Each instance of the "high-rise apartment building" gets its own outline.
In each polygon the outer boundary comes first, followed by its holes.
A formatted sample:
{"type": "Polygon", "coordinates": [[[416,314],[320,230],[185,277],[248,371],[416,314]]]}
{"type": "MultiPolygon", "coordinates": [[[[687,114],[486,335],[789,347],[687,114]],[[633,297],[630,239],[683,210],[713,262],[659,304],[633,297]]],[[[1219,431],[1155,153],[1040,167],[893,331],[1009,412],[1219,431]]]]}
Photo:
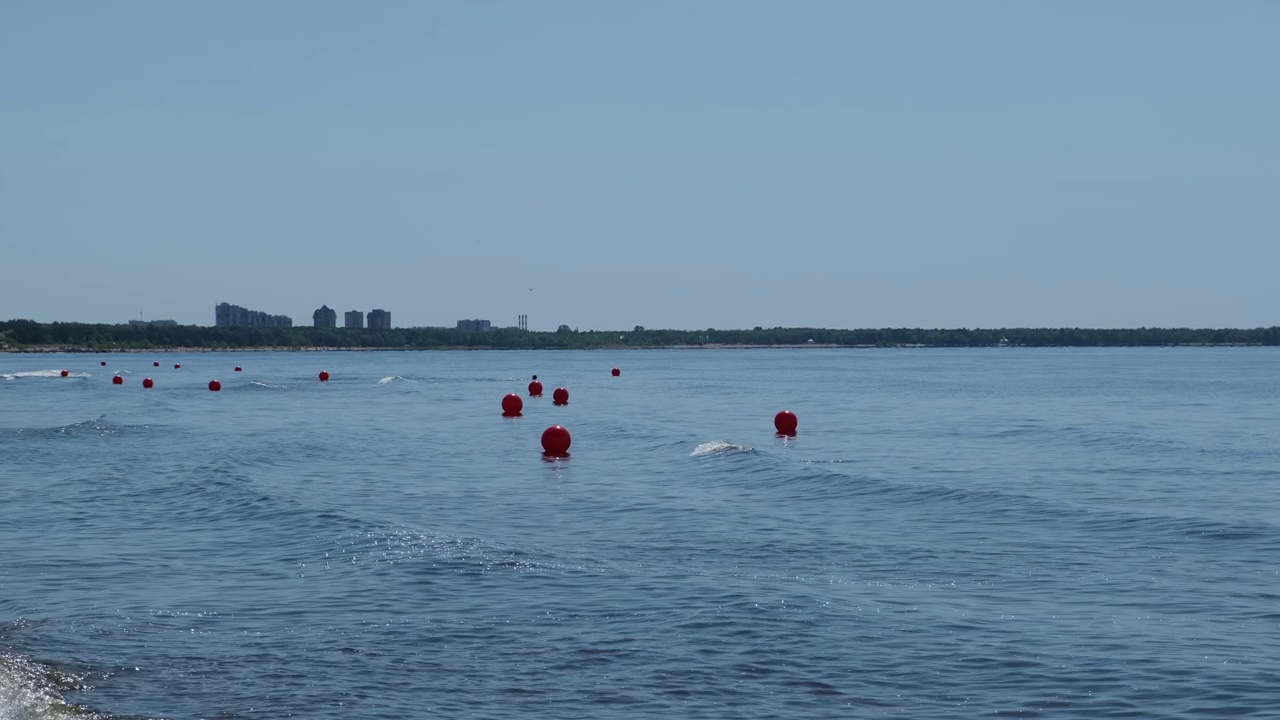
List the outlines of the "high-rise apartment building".
{"type": "Polygon", "coordinates": [[[367,316],[367,327],[370,329],[391,329],[391,316],[390,312],[379,309],[372,309],[367,316]]]}
{"type": "Polygon", "coordinates": [[[361,329],[364,325],[364,316],[362,311],[355,310],[344,313],[344,327],[348,329],[361,329]]]}
{"type": "Polygon", "coordinates": [[[323,306],[313,312],[313,326],[317,328],[336,328],[337,312],[326,305],[321,305],[323,306]]]}
{"type": "Polygon", "coordinates": [[[251,310],[224,302],[215,306],[215,327],[269,328],[292,327],[292,319],[283,315],[271,315],[264,312],[251,310]]]}

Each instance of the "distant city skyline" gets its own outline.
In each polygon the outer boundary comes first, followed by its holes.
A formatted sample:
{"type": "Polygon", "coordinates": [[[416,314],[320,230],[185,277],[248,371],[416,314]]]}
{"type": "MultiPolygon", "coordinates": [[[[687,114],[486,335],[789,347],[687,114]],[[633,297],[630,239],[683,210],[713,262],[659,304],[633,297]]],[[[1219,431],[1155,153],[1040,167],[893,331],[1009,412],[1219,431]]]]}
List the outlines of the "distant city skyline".
{"type": "Polygon", "coordinates": [[[209,305],[225,299],[305,321],[322,301],[337,309],[393,308],[399,326],[449,326],[469,316],[543,332],[557,329],[816,327],[1259,327],[1280,324],[1280,202],[1280,3],[1167,1],[1027,3],[1001,1],[858,3],[818,0],[800,5],[740,0],[619,4],[564,0],[529,3],[244,3],[8,4],[0,27],[0,318],[115,323],[143,316],[207,325],[209,305]]]}

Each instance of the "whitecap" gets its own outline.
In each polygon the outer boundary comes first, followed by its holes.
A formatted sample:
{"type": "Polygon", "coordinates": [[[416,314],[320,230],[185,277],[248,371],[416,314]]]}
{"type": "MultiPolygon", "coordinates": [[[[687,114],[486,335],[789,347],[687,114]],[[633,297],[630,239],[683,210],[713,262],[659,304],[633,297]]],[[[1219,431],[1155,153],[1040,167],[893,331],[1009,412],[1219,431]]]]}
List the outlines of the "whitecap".
{"type": "Polygon", "coordinates": [[[748,446],[740,445],[722,440],[718,440],[700,444],[694,448],[690,455],[697,456],[712,454],[737,452],[748,451],[752,451],[755,449],[748,446]]]}

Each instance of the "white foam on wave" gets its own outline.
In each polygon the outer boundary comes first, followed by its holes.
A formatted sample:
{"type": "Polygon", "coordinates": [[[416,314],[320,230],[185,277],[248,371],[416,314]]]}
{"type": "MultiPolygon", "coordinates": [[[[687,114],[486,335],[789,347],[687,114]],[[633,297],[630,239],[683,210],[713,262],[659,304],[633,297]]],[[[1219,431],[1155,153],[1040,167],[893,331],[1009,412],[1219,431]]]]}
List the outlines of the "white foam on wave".
{"type": "Polygon", "coordinates": [[[76,706],[68,704],[62,695],[61,689],[80,689],[78,679],[20,656],[0,652],[0,720],[41,720],[57,718],[101,718],[97,714],[85,712],[76,706]]]}
{"type": "Polygon", "coordinates": [[[251,381],[248,385],[265,388],[271,388],[275,386],[273,386],[266,383],[255,381],[251,381]]]}
{"type": "Polygon", "coordinates": [[[388,376],[379,380],[377,384],[386,384],[397,381],[405,381],[406,378],[399,376],[388,376]]]}
{"type": "MultiPolygon", "coordinates": [[[[0,374],[0,378],[7,380],[12,380],[26,378],[56,378],[61,379],[61,369],[52,369],[50,370],[26,371],[11,373],[0,374]]],[[[67,377],[80,378],[87,378],[92,376],[87,373],[69,373],[67,377]]]]}
{"type": "Polygon", "coordinates": [[[694,448],[690,455],[693,456],[699,456],[711,454],[747,451],[751,451],[755,449],[748,446],[735,444],[724,440],[719,440],[700,444],[694,448]]]}

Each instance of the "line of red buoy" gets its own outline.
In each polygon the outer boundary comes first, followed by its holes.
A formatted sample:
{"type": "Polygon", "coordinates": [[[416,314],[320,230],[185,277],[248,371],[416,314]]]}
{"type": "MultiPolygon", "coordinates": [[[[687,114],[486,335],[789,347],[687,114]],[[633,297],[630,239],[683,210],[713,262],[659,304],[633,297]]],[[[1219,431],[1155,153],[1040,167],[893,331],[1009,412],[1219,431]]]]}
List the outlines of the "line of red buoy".
{"type": "Polygon", "coordinates": [[[123,385],[123,377],[119,375],[115,375],[112,379],[112,384],[117,385],[123,385]]]}
{"type": "Polygon", "coordinates": [[[143,388],[149,389],[153,387],[154,383],[151,377],[147,377],[143,379],[142,384],[143,388]]]}
{"type": "Polygon", "coordinates": [[[564,406],[568,404],[569,396],[567,389],[563,387],[558,387],[553,393],[553,404],[559,406],[564,406]]]}
{"type": "Polygon", "coordinates": [[[319,381],[322,382],[327,382],[330,378],[330,374],[326,371],[322,370],[318,375],[319,381]]]}

